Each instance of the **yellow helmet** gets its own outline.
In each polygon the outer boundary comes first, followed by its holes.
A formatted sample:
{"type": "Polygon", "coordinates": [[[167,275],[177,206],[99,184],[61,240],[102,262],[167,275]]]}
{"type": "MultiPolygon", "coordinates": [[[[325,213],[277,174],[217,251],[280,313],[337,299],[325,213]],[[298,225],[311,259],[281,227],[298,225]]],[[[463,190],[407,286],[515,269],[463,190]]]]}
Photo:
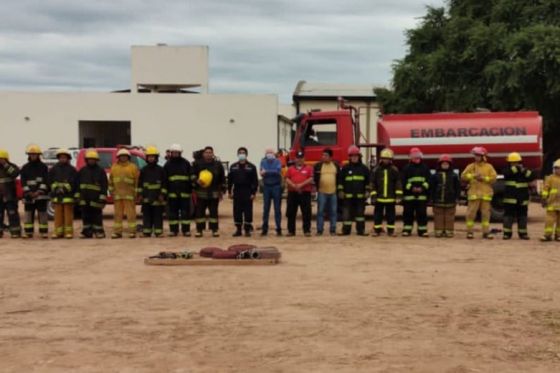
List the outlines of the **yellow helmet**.
{"type": "Polygon", "coordinates": [[[522,160],[522,159],[521,155],[517,152],[511,152],[507,157],[507,162],[521,162],[522,160]]]}
{"type": "Polygon", "coordinates": [[[59,148],[56,153],[56,155],[57,159],[60,155],[66,155],[70,158],[72,157],[71,154],[68,149],[64,148],[59,148]]]}
{"type": "Polygon", "coordinates": [[[386,148],[382,150],[380,154],[380,158],[391,159],[393,159],[394,155],[394,153],[391,149],[387,148],[386,148]]]}
{"type": "Polygon", "coordinates": [[[205,188],[209,187],[211,184],[213,179],[213,175],[210,171],[206,170],[202,170],[199,174],[199,180],[202,187],[205,188]]]}
{"type": "Polygon", "coordinates": [[[559,159],[555,161],[553,165],[554,168],[560,168],[560,159],[559,159]]]}
{"type": "Polygon", "coordinates": [[[88,149],[85,154],[85,159],[93,159],[100,160],[98,152],[94,149],[88,149]]]}
{"type": "Polygon", "coordinates": [[[116,153],[117,157],[119,157],[125,155],[129,157],[130,157],[130,153],[127,149],[123,148],[122,147],[119,151],[118,149],[117,155],[116,153]]]}
{"type": "Polygon", "coordinates": [[[42,150],[41,149],[38,145],[34,144],[30,144],[32,145],[28,145],[26,149],[26,154],[42,154],[42,150]]]}
{"type": "Polygon", "coordinates": [[[0,149],[0,159],[4,159],[8,161],[9,161],[9,155],[8,151],[4,150],[5,149],[0,149]]]}
{"type": "Polygon", "coordinates": [[[159,152],[157,148],[154,146],[149,146],[146,148],[145,155],[147,156],[151,156],[149,155],[155,156],[159,156],[159,152]]]}

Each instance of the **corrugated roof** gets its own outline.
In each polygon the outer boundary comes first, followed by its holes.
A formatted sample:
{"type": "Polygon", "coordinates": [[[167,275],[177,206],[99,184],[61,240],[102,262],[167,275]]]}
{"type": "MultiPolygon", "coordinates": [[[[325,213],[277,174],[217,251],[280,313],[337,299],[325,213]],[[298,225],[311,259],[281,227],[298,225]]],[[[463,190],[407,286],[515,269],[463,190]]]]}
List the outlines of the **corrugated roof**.
{"type": "Polygon", "coordinates": [[[348,84],[326,83],[312,83],[304,81],[299,81],[294,91],[293,96],[296,97],[331,97],[336,98],[340,96],[347,98],[354,97],[366,97],[375,98],[374,88],[377,87],[373,84],[348,84]]]}

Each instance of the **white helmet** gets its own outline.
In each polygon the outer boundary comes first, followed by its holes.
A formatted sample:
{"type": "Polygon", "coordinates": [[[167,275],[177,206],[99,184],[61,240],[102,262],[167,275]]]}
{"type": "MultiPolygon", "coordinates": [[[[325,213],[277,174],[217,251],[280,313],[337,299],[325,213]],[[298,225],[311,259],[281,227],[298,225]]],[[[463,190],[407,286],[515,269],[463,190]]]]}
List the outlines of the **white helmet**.
{"type": "Polygon", "coordinates": [[[183,151],[183,150],[180,144],[172,144],[169,149],[169,151],[174,152],[178,152],[182,153],[183,151]]]}

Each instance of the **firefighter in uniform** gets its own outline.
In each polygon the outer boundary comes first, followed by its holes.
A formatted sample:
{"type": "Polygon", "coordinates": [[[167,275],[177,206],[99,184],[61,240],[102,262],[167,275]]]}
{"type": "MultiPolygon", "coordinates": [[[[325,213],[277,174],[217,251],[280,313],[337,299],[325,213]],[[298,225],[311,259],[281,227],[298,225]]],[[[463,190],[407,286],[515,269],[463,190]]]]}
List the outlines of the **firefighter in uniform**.
{"type": "Polygon", "coordinates": [[[196,237],[202,237],[206,224],[206,210],[209,209],[209,227],[214,237],[219,237],[218,207],[225,188],[225,172],[222,163],[215,159],[213,148],[207,145],[203,150],[201,159],[195,161],[193,165],[193,174],[196,178],[194,185],[197,198],[196,211],[196,237]]]}
{"type": "MultiPolygon", "coordinates": [[[[4,211],[6,211],[8,215],[9,225],[9,230],[12,238],[21,238],[20,216],[19,218],[15,181],[20,172],[18,167],[14,164],[9,162],[9,153],[5,150],[0,150],[0,216],[4,217],[4,211]]],[[[0,229],[0,238],[2,235],[4,230],[0,229]]],[[[0,222],[1,225],[4,222],[0,222]]]]}
{"type": "Polygon", "coordinates": [[[240,147],[237,152],[238,162],[233,163],[228,174],[228,197],[233,200],[233,211],[234,221],[236,228],[236,232],[232,235],[235,237],[242,236],[242,227],[246,237],[250,237],[253,230],[253,201],[258,190],[258,178],[256,166],[247,160],[248,150],[244,147],[240,147]]]}
{"type": "Polygon", "coordinates": [[[191,201],[193,176],[191,170],[191,165],[189,161],[182,157],[183,148],[178,144],[172,144],[169,149],[169,156],[164,166],[166,177],[166,183],[168,191],[167,200],[169,231],[169,236],[174,237],[178,235],[180,225],[183,236],[191,236],[190,227],[192,215],[192,205],[191,201]]]}
{"type": "Polygon", "coordinates": [[[403,205],[403,236],[410,236],[412,232],[415,218],[416,219],[418,236],[423,237],[428,237],[428,232],[427,202],[429,194],[429,180],[431,176],[430,170],[426,164],[422,161],[423,155],[419,148],[412,148],[410,151],[410,162],[402,169],[402,174],[404,190],[403,205]]]}
{"type": "Polygon", "coordinates": [[[503,240],[511,239],[513,232],[512,228],[515,219],[517,221],[519,239],[529,240],[527,228],[528,217],[529,193],[529,185],[535,178],[534,173],[523,166],[521,154],[514,152],[508,155],[507,159],[508,165],[503,171],[505,186],[503,198],[504,207],[503,230],[503,240]]]}
{"type": "Polygon", "coordinates": [[[48,238],[48,219],[47,208],[49,196],[48,193],[48,166],[41,161],[41,156],[42,152],[39,146],[35,145],[29,145],[26,150],[28,157],[28,162],[21,168],[21,181],[23,190],[25,215],[24,216],[24,238],[33,238],[34,230],[35,213],[37,213],[39,222],[39,233],[42,238],[48,238]]]}
{"type": "Polygon", "coordinates": [[[77,171],[70,163],[71,155],[67,149],[60,149],[55,153],[58,161],[49,171],[49,182],[51,193],[51,198],[54,208],[54,231],[51,237],[55,239],[63,237],[69,239],[73,238],[74,201],[74,196],[76,191],[77,171]]]}
{"type": "Polygon", "coordinates": [[[343,204],[342,215],[343,213],[343,222],[342,235],[350,235],[352,226],[355,221],[357,234],[362,236],[366,235],[365,230],[365,207],[367,195],[370,187],[370,172],[367,166],[362,163],[360,150],[357,146],[353,145],[348,148],[349,161],[341,170],[339,174],[338,193],[338,197],[342,200],[343,204]]]}
{"type": "Polygon", "coordinates": [[[450,238],[454,236],[454,226],[456,210],[456,205],[461,192],[461,184],[458,176],[454,171],[452,165],[452,158],[447,154],[443,154],[438,161],[438,168],[435,173],[431,176],[430,181],[431,200],[433,207],[433,213],[435,237],[439,238],[444,237],[450,238]]]}
{"type": "Polygon", "coordinates": [[[112,238],[117,239],[122,238],[123,226],[123,218],[126,213],[128,224],[129,238],[135,238],[137,226],[136,219],[136,201],[139,172],[137,166],[129,160],[131,159],[130,153],[127,149],[123,148],[117,152],[117,162],[111,168],[109,179],[109,190],[112,195],[114,203],[114,221],[112,238]]]}
{"type": "Polygon", "coordinates": [[[553,174],[546,177],[544,181],[543,189],[541,197],[542,197],[542,206],[546,209],[545,226],[545,234],[541,237],[541,241],[545,242],[548,241],[552,241],[553,233],[555,241],[560,241],[560,158],[553,163],[553,174]]]}
{"type": "Polygon", "coordinates": [[[467,234],[468,239],[474,238],[473,230],[476,216],[479,210],[481,214],[481,222],[484,239],[493,239],[490,229],[491,202],[493,195],[493,185],[497,179],[497,174],[493,166],[487,162],[487,150],[483,147],[478,146],[473,148],[471,152],[475,156],[475,161],[467,166],[461,175],[461,179],[469,184],[468,189],[468,204],[466,220],[467,234]]]}
{"type": "Polygon", "coordinates": [[[403,193],[401,179],[398,168],[392,164],[394,154],[391,149],[386,148],[381,151],[380,156],[380,164],[372,170],[371,179],[371,203],[375,205],[374,212],[374,229],[371,236],[379,236],[383,229],[383,218],[385,218],[387,223],[386,227],[388,236],[394,237],[396,214],[395,208],[402,198],[403,193]]]}
{"type": "Polygon", "coordinates": [[[165,199],[167,194],[166,177],[164,169],[158,164],[159,152],[157,148],[153,146],[148,146],[145,153],[147,165],[141,168],[138,185],[138,197],[141,201],[142,205],[143,223],[143,237],[149,237],[153,234],[157,237],[161,237],[163,233],[163,216],[166,203],[165,199]]]}
{"type": "Polygon", "coordinates": [[[82,222],[82,227],[81,238],[105,238],[105,232],[103,226],[103,210],[107,201],[108,183],[107,176],[104,169],[98,163],[100,158],[98,153],[95,149],[90,149],[85,152],[86,165],[78,172],[77,181],[77,192],[75,196],[77,202],[81,208],[82,222]]]}

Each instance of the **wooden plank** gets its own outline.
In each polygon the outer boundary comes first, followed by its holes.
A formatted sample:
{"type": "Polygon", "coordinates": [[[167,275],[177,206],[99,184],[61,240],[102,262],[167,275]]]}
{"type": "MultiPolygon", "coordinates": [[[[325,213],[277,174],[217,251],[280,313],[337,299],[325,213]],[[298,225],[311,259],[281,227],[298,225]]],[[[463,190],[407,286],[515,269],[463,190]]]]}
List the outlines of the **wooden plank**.
{"type": "Polygon", "coordinates": [[[177,259],[155,259],[145,258],[143,262],[147,265],[174,266],[248,266],[271,265],[279,264],[279,259],[213,259],[209,258],[177,259]]]}

